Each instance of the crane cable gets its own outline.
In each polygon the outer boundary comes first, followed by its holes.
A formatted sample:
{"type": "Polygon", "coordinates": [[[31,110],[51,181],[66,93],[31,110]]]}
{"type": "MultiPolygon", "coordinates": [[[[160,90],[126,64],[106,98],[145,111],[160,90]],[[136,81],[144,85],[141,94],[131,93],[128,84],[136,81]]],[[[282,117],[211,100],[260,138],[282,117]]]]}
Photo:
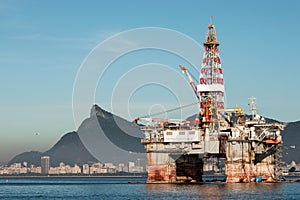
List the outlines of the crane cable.
{"type": "Polygon", "coordinates": [[[182,106],[175,108],[170,109],[165,111],[158,112],[150,115],[151,114],[140,117],[138,118],[151,118],[149,117],[154,116],[170,112],[175,111],[180,109],[189,107],[195,105],[199,103],[199,101],[196,102],[182,106]]]}

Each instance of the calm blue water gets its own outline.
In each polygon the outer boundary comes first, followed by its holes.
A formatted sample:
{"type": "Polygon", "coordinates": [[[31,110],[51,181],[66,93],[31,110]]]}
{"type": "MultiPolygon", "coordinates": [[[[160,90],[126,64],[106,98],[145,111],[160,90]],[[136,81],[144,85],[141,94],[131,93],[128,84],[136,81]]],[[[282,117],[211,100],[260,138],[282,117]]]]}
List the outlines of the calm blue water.
{"type": "Polygon", "coordinates": [[[128,181],[138,181],[143,182],[146,178],[103,178],[100,177],[96,178],[46,178],[0,179],[0,199],[75,199],[173,199],[259,199],[300,199],[300,182],[294,183],[260,183],[238,184],[214,183],[205,183],[197,185],[165,184],[128,184],[128,181]]]}

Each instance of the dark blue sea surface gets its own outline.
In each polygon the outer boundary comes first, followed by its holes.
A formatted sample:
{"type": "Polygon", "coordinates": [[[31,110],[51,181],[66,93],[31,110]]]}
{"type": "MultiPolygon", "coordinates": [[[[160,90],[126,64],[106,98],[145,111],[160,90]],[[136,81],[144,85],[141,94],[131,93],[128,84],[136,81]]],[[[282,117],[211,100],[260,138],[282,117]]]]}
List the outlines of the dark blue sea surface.
{"type": "Polygon", "coordinates": [[[191,184],[130,184],[127,182],[145,182],[145,178],[132,178],[124,177],[120,178],[112,177],[62,178],[48,177],[50,178],[0,178],[0,199],[75,199],[162,199],[168,199],[172,200],[177,199],[273,199],[300,199],[300,182],[270,183],[249,183],[237,184],[215,183],[191,184]]]}

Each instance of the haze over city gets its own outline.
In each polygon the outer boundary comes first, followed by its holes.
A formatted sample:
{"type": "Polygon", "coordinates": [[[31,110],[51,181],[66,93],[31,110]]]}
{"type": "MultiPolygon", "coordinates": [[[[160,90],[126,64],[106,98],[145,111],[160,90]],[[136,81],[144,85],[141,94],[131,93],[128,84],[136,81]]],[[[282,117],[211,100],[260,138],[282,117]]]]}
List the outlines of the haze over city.
{"type": "MultiPolygon", "coordinates": [[[[1,118],[0,163],[4,163],[20,152],[35,150],[44,151],[50,148],[63,134],[77,129],[73,119],[72,102],[73,88],[79,68],[83,61],[96,46],[112,35],[135,28],[156,27],[171,29],[187,35],[202,45],[209,17],[213,15],[213,21],[216,26],[225,80],[227,107],[233,107],[237,103],[249,113],[248,98],[252,96],[256,97],[258,110],[261,115],[287,122],[299,120],[300,108],[297,103],[300,95],[297,91],[300,83],[297,57],[300,31],[299,22],[299,1],[290,1],[286,3],[279,1],[217,1],[212,10],[207,8],[207,2],[201,1],[136,1],[79,1],[75,4],[69,1],[0,1],[0,18],[1,22],[0,43],[1,60],[0,58],[1,118]]],[[[116,61],[100,80],[95,95],[95,102],[104,109],[111,112],[111,92],[124,73],[139,65],[150,63],[160,63],[180,72],[178,65],[182,63],[188,66],[186,61],[171,53],[148,49],[126,55],[116,61]]],[[[175,98],[163,88],[156,86],[148,86],[137,91],[130,101],[130,116],[127,120],[147,114],[151,105],[158,105],[152,112],[157,111],[162,107],[167,110],[178,106],[175,98]]],[[[186,81],[184,85],[177,86],[192,97],[184,103],[192,103],[196,100],[186,81]]],[[[114,114],[125,117],[129,114],[117,109],[113,109],[114,114]]],[[[199,76],[198,71],[191,68],[191,72],[195,77],[199,76]]],[[[203,52],[199,52],[199,70],[203,52]]],[[[172,82],[173,77],[164,77],[172,82]]],[[[86,118],[91,110],[86,109],[86,118]]]]}

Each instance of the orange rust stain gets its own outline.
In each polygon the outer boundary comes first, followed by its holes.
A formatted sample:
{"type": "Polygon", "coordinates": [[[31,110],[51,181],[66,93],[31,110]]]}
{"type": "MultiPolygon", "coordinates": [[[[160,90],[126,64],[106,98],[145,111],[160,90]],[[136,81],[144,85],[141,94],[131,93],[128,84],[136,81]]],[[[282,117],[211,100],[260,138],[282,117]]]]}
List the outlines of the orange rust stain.
{"type": "Polygon", "coordinates": [[[147,181],[148,183],[161,182],[171,183],[176,181],[176,172],[175,165],[161,165],[157,166],[148,166],[148,177],[147,181]]]}
{"type": "Polygon", "coordinates": [[[249,182],[253,182],[255,181],[255,177],[258,176],[262,177],[263,180],[268,180],[273,179],[271,174],[274,174],[274,166],[270,164],[266,163],[260,163],[256,165],[247,163],[246,164],[238,163],[227,163],[226,168],[226,182],[228,183],[249,182]]]}

